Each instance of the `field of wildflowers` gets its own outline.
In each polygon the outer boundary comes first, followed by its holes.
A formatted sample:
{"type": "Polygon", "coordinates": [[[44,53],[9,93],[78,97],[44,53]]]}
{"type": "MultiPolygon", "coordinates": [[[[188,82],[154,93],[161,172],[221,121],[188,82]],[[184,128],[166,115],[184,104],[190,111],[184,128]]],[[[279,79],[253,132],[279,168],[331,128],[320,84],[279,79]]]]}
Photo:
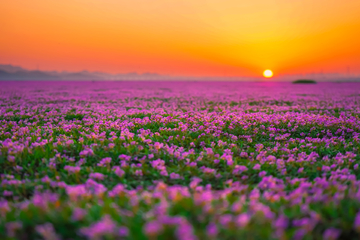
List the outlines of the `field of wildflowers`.
{"type": "Polygon", "coordinates": [[[176,239],[182,240],[207,239],[360,239],[360,171],[359,167],[360,125],[360,83],[319,83],[315,85],[294,85],[290,83],[150,82],[0,82],[0,239],[176,239]]]}

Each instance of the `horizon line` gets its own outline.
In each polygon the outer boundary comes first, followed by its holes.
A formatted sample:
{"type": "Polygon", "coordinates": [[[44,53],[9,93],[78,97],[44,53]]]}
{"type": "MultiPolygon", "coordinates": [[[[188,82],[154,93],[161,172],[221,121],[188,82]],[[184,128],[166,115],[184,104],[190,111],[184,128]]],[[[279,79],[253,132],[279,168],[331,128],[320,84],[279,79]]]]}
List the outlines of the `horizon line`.
{"type": "MultiPolygon", "coordinates": [[[[1,69],[1,66],[8,66],[16,68],[20,68],[25,71],[32,72],[54,73],[55,72],[60,74],[65,73],[71,74],[72,73],[85,73],[83,72],[94,74],[105,74],[116,77],[115,76],[132,74],[143,75],[149,74],[158,75],[158,77],[183,78],[232,78],[246,78],[257,79],[259,78],[264,79],[261,75],[257,76],[235,75],[217,75],[213,76],[205,75],[200,76],[192,75],[174,75],[164,74],[156,72],[152,72],[146,71],[148,72],[133,71],[118,73],[111,73],[97,70],[93,71],[87,70],[89,69],[84,69],[79,71],[57,70],[42,70],[38,68],[34,69],[25,68],[20,65],[14,65],[10,63],[6,64],[0,63],[0,70],[4,71],[8,73],[14,73],[22,71],[11,72],[1,69]]],[[[354,78],[360,77],[360,73],[351,73],[329,72],[325,73],[321,71],[319,72],[311,72],[288,74],[275,74],[271,79],[290,77],[308,77],[312,76],[317,78],[320,77],[324,78],[329,77],[354,78]]]]}

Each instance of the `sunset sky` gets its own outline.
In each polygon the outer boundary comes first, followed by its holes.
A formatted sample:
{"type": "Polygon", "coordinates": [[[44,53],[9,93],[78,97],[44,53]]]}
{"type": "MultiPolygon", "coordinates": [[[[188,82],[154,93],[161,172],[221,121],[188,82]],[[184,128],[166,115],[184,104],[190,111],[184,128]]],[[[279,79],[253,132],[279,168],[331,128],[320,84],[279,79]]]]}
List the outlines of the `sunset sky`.
{"type": "Polygon", "coordinates": [[[276,74],[294,74],[315,72],[360,74],[360,0],[253,0],[249,1],[231,0],[72,0],[1,0],[0,5],[0,64],[12,64],[31,69],[66,71],[79,71],[84,70],[114,73],[136,72],[155,72],[161,74],[203,76],[260,76],[265,69],[271,69],[276,74]]]}

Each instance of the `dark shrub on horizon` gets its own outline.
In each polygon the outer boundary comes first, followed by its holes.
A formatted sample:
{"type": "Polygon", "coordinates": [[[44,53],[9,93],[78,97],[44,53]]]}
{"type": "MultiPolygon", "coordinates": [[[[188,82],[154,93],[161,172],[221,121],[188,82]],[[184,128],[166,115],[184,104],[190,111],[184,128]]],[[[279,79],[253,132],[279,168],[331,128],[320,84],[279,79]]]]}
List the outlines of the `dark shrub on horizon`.
{"type": "Polygon", "coordinates": [[[292,82],[295,84],[316,84],[316,81],[314,80],[304,79],[300,79],[292,82]]]}

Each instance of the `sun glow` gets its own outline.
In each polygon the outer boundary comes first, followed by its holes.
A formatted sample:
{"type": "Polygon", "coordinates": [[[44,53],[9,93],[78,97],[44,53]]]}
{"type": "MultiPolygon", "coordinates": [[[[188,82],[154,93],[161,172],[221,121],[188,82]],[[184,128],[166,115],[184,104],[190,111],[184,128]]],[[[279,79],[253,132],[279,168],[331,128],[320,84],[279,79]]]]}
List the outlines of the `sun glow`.
{"type": "Polygon", "coordinates": [[[264,77],[267,78],[271,78],[273,76],[273,72],[272,71],[268,69],[269,70],[265,70],[263,74],[264,77]]]}
{"type": "Polygon", "coordinates": [[[105,72],[113,74],[135,72],[141,73],[148,72],[164,75],[183,76],[228,76],[261,77],[261,70],[274,69],[274,76],[325,72],[324,74],[337,72],[344,75],[360,74],[359,56],[360,48],[358,41],[360,25],[360,0],[311,0],[291,1],[287,0],[223,1],[210,0],[180,1],[158,0],[154,1],[136,0],[131,1],[117,0],[64,0],[60,1],[38,0],[20,0],[12,1],[0,0],[0,31],[1,35],[0,40],[0,64],[12,64],[31,70],[38,69],[37,65],[44,71],[64,71],[79,72],[84,70],[105,72]]]}

